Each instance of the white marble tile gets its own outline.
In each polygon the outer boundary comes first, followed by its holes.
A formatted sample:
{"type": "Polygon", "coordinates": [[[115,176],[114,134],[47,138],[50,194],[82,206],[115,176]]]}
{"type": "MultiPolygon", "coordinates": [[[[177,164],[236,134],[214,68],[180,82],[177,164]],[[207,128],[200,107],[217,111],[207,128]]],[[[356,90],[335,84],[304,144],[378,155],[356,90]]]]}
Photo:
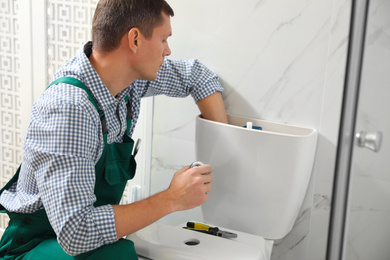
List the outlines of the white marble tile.
{"type": "Polygon", "coordinates": [[[315,167],[315,185],[313,200],[309,239],[310,240],[307,259],[314,260],[321,260],[325,259],[328,235],[329,222],[334,171],[337,148],[338,134],[344,81],[348,42],[349,26],[351,6],[351,0],[338,0],[333,2],[333,7],[330,32],[329,44],[327,54],[327,62],[324,89],[322,103],[321,122],[319,130],[320,134],[318,140],[315,167]]]}
{"type": "Polygon", "coordinates": [[[225,95],[225,101],[228,111],[233,113],[276,121],[313,127],[318,127],[323,86],[332,6],[329,1],[247,1],[237,7],[237,1],[169,1],[176,13],[172,21],[174,35],[171,40],[172,56],[183,58],[198,58],[216,72],[220,77],[226,90],[225,95]]]}
{"type": "MultiPolygon", "coordinates": [[[[312,222],[320,225],[329,219],[323,212],[329,213],[329,199],[337,136],[346,53],[348,20],[350,0],[319,1],[309,0],[276,0],[272,1],[252,0],[241,1],[225,0],[208,1],[204,0],[167,0],[176,13],[172,20],[173,35],[169,40],[172,53],[172,57],[184,59],[197,58],[218,74],[225,89],[224,100],[229,113],[315,128],[324,130],[323,142],[319,143],[317,154],[321,156],[316,164],[310,188],[294,228],[284,241],[278,241],[273,252],[273,259],[303,260],[310,259],[309,248],[312,245],[322,249],[317,259],[324,259],[324,237],[327,231],[322,228],[310,226],[312,216],[318,217],[312,222]],[[315,230],[313,236],[310,230],[315,230]]],[[[163,97],[155,98],[153,147],[152,190],[157,191],[167,186],[173,173],[194,158],[194,118],[199,112],[191,99],[175,99],[163,97]]],[[[180,216],[175,215],[165,221],[170,223],[183,222],[180,216]]]]}

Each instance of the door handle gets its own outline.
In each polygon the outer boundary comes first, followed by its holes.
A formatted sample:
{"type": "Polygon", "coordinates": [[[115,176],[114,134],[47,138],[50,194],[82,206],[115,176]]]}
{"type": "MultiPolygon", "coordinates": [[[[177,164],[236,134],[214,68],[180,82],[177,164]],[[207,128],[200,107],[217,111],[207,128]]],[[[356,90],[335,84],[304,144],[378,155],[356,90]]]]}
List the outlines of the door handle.
{"type": "Polygon", "coordinates": [[[369,132],[361,131],[357,133],[356,132],[357,145],[360,147],[364,147],[369,149],[375,152],[378,152],[380,149],[382,142],[382,132],[379,131],[375,132],[369,132]]]}

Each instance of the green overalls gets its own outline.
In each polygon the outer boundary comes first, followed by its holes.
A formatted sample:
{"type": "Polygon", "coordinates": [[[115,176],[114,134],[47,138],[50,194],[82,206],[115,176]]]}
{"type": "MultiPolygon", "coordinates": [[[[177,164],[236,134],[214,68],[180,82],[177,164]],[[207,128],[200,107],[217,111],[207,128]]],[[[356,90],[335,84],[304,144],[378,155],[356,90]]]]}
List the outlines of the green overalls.
{"type": "MultiPolygon", "coordinates": [[[[57,242],[56,235],[50,224],[44,209],[39,210],[31,214],[19,214],[6,211],[2,205],[0,205],[0,212],[7,213],[10,218],[10,222],[1,239],[0,244],[0,259],[108,259],[138,259],[135,251],[133,242],[129,240],[121,239],[115,243],[103,246],[97,249],[74,257],[66,254],[57,242]]],[[[117,143],[107,144],[107,129],[104,114],[98,107],[89,89],[80,81],[71,77],[63,77],[53,82],[49,87],[54,84],[63,83],[74,85],[85,90],[88,94],[90,100],[98,111],[100,116],[104,138],[104,148],[101,156],[98,162],[95,166],[96,178],[94,192],[96,196],[97,200],[94,204],[95,207],[108,204],[119,204],[121,198],[126,184],[128,180],[133,178],[136,170],[136,163],[132,154],[134,142],[129,136],[131,117],[131,107],[128,96],[124,99],[127,101],[127,129],[122,143],[117,143]]],[[[13,183],[17,182],[20,169],[20,166],[12,179],[0,190],[0,194],[5,190],[10,188],[13,183]]]]}

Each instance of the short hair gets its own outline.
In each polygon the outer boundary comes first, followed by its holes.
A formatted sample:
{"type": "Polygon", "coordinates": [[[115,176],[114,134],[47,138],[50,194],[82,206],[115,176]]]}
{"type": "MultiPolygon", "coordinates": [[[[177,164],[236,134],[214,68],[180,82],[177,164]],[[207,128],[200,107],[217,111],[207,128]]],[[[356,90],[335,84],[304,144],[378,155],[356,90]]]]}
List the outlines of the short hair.
{"type": "Polygon", "coordinates": [[[151,39],[154,29],[163,23],[162,11],[169,15],[174,16],[173,10],[165,0],[100,0],[97,5],[93,19],[92,26],[92,34],[93,48],[100,51],[109,52],[118,48],[122,38],[131,28],[138,28],[142,34],[147,39],[151,39]]]}

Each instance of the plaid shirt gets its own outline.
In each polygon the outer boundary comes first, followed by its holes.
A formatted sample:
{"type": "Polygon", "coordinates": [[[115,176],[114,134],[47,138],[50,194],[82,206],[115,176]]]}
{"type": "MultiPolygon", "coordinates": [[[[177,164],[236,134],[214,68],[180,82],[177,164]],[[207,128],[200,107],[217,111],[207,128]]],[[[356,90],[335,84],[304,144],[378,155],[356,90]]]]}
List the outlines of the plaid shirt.
{"type": "MultiPolygon", "coordinates": [[[[34,104],[24,144],[23,162],[18,182],[0,196],[0,202],[8,211],[22,213],[32,213],[44,207],[59,243],[68,254],[75,255],[95,249],[103,245],[117,241],[114,219],[114,212],[111,204],[94,208],[93,203],[97,200],[94,194],[95,166],[102,153],[104,144],[99,116],[95,108],[89,100],[85,91],[74,86],[61,83],[48,88],[34,104]]],[[[126,103],[124,99],[127,95],[132,98],[132,122],[130,134],[132,134],[139,115],[141,97],[163,94],[174,97],[185,97],[191,94],[195,102],[217,91],[223,91],[216,75],[196,60],[185,61],[166,59],[158,74],[157,81],[137,80],[115,97],[109,92],[88,60],[93,43],[89,42],[53,76],[53,80],[65,76],[77,77],[90,89],[100,108],[104,111],[107,122],[108,134],[107,143],[121,142],[126,129],[126,103]]]]}

